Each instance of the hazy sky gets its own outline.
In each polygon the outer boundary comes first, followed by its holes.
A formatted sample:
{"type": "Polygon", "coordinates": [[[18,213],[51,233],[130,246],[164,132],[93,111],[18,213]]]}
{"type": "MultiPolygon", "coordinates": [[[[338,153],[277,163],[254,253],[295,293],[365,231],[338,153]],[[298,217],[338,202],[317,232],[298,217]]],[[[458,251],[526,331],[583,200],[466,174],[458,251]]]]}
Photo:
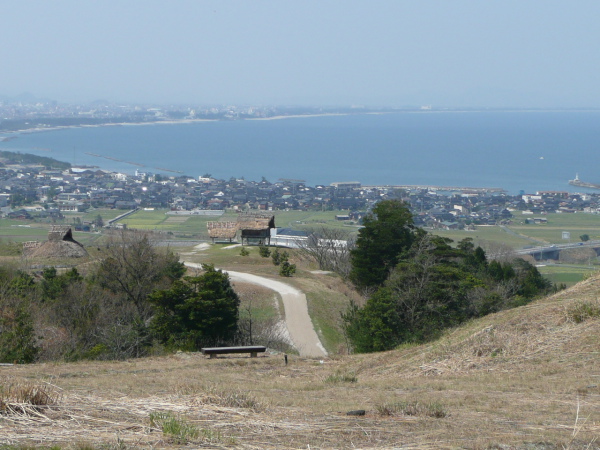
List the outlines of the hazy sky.
{"type": "Polygon", "coordinates": [[[379,0],[299,0],[295,1],[273,0],[158,0],[0,0],[0,94],[12,96],[24,92],[64,101],[88,101],[98,99],[127,102],[282,105],[353,105],[386,106],[420,105],[447,106],[475,106],[600,107],[600,0],[505,0],[379,0]]]}

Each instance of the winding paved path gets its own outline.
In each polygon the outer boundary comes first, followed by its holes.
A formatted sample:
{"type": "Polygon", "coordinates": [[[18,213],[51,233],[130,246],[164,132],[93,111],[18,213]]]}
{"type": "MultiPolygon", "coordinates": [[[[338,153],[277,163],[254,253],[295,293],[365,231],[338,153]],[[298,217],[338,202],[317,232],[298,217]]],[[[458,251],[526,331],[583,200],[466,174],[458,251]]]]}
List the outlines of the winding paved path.
{"type": "MultiPolygon", "coordinates": [[[[323,357],[328,355],[320,341],[318,336],[314,328],[308,312],[306,295],[299,290],[289,285],[282,282],[251,274],[232,271],[223,271],[229,274],[232,281],[241,281],[262,286],[275,291],[280,294],[284,306],[285,314],[285,321],[289,334],[294,346],[299,352],[300,356],[307,357],[323,357]]],[[[201,264],[192,263],[183,261],[187,267],[201,269],[201,264]]]]}

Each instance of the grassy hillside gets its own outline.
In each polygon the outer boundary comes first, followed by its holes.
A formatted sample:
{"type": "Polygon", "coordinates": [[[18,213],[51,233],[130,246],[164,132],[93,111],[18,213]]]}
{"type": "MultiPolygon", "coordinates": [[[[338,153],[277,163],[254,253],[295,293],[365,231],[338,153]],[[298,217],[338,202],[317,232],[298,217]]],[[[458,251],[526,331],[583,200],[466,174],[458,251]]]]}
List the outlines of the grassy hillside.
{"type": "Polygon", "coordinates": [[[318,361],[290,356],[288,366],[280,353],[253,359],[234,355],[213,360],[194,353],[119,362],[88,362],[0,367],[0,443],[52,445],[80,448],[168,448],[180,445],[249,448],[516,448],[531,449],[600,448],[600,301],[600,278],[594,277],[553,296],[516,309],[494,314],[449,331],[437,342],[376,354],[340,357],[318,361]],[[38,388],[37,403],[54,403],[47,406],[31,405],[30,387],[38,388]],[[346,415],[347,411],[365,409],[365,416],[346,415]]]}

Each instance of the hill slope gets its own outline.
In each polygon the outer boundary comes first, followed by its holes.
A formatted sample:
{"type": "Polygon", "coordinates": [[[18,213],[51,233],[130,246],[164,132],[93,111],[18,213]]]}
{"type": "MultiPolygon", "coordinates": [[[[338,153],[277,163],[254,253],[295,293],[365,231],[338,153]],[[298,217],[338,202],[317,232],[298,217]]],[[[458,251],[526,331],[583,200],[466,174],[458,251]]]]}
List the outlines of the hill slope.
{"type": "Polygon", "coordinates": [[[287,367],[281,354],[262,358],[232,357],[209,360],[198,354],[182,354],[122,362],[90,362],[1,367],[0,443],[62,444],[77,443],[94,447],[107,444],[128,448],[141,447],[168,448],[188,442],[193,446],[204,445],[246,448],[502,448],[600,448],[600,317],[591,317],[579,322],[575,306],[585,301],[592,314],[599,305],[600,278],[596,277],[528,306],[488,316],[451,331],[437,342],[378,354],[353,356],[321,361],[291,357],[287,367]],[[16,394],[28,386],[37,386],[54,396],[56,406],[31,406],[16,394]],[[157,417],[169,417],[197,433],[166,428],[157,417]],[[346,415],[349,410],[365,409],[365,416],[346,415]]]}

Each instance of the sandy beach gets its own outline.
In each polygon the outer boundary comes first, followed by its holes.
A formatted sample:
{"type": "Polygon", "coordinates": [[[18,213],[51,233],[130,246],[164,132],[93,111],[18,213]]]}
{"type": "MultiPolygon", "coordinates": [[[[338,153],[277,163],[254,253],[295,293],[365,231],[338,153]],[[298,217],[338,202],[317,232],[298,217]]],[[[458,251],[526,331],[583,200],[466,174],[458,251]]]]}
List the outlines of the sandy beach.
{"type": "MultiPolygon", "coordinates": [[[[144,122],[124,122],[112,123],[90,124],[29,128],[11,131],[0,131],[0,135],[22,134],[29,133],[37,133],[42,132],[76,128],[91,128],[121,126],[137,126],[160,125],[189,124],[198,123],[223,121],[223,119],[184,119],[172,120],[160,120],[144,122]]],[[[306,114],[282,115],[267,117],[255,117],[235,119],[233,120],[244,120],[261,121],[317,117],[340,116],[344,116],[351,115],[351,113],[323,113],[319,114],[306,114]]],[[[360,112],[359,114],[387,114],[387,112],[360,112]]],[[[7,140],[11,138],[0,138],[0,140],[7,140]]]]}
{"type": "MultiPolygon", "coordinates": [[[[163,124],[167,125],[208,122],[214,122],[219,120],[217,119],[183,119],[179,120],[168,120],[145,122],[127,122],[111,123],[72,125],[64,126],[42,127],[30,128],[11,131],[0,131],[0,135],[5,134],[16,134],[35,133],[60,130],[64,129],[85,128],[111,127],[116,126],[135,126],[158,125],[163,124]]],[[[11,139],[6,137],[1,139],[4,141],[11,139]]]]}

